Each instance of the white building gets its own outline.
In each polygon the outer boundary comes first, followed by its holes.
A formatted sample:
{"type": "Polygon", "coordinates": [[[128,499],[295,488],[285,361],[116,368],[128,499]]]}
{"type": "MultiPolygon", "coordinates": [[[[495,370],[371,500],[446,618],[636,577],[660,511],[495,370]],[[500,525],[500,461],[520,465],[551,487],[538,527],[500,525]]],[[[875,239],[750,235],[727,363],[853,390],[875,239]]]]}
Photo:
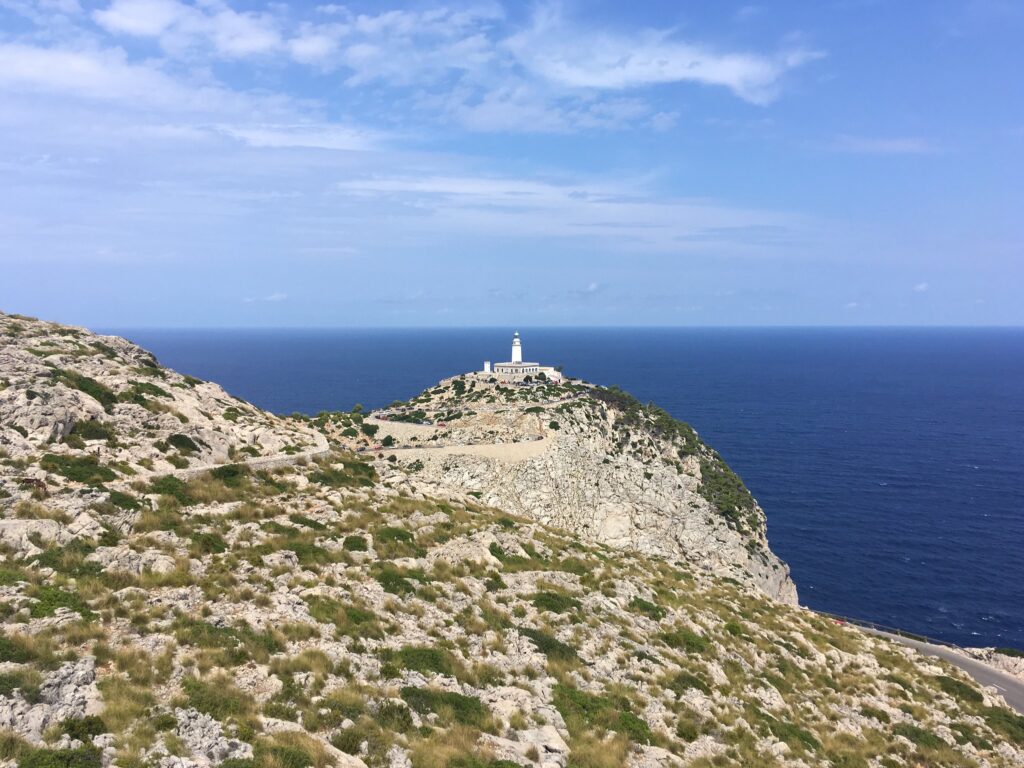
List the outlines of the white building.
{"type": "Polygon", "coordinates": [[[522,380],[528,375],[537,379],[541,373],[548,381],[561,382],[563,375],[553,367],[543,366],[535,362],[523,362],[522,345],[519,333],[515,332],[512,343],[511,360],[507,362],[494,363],[493,365],[488,361],[484,363],[484,372],[493,374],[500,378],[512,380],[522,380]]]}

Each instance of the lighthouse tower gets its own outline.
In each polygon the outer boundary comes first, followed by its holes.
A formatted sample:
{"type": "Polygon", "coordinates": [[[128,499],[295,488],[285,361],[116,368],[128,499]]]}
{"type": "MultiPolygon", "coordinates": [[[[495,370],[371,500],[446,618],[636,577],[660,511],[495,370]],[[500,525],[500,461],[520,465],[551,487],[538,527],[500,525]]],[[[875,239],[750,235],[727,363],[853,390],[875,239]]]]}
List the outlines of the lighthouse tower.
{"type": "Polygon", "coordinates": [[[523,360],[522,355],[522,350],[521,341],[518,332],[515,332],[512,344],[512,350],[511,361],[513,364],[518,363],[522,363],[523,360]]]}

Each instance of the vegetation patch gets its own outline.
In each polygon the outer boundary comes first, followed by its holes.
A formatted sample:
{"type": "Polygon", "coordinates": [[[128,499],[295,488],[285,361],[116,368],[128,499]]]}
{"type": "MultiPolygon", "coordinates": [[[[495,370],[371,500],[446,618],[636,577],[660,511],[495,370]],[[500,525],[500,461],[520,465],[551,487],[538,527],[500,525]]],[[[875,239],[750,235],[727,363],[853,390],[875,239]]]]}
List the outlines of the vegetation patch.
{"type": "Polygon", "coordinates": [[[689,630],[681,628],[673,631],[662,633],[660,637],[664,643],[674,650],[683,651],[687,653],[703,653],[708,647],[708,641],[701,636],[689,630]]]}
{"type": "Polygon", "coordinates": [[[115,480],[117,475],[112,468],[100,464],[96,457],[89,455],[81,456],[50,454],[45,454],[39,465],[46,471],[61,475],[72,481],[90,485],[97,485],[115,480]]]}
{"type": "Polygon", "coordinates": [[[579,600],[567,595],[556,592],[540,592],[533,595],[532,600],[533,605],[539,610],[544,611],[548,611],[561,614],[580,609],[582,605],[579,600]]]}
{"type": "Polygon", "coordinates": [[[630,610],[642,614],[659,621],[665,617],[666,613],[665,609],[638,596],[632,599],[628,606],[630,610]]]}
{"type": "Polygon", "coordinates": [[[549,634],[540,630],[531,628],[518,628],[519,633],[532,641],[539,651],[545,655],[550,660],[567,661],[571,662],[580,660],[576,650],[549,634]]]}
{"type": "Polygon", "coordinates": [[[588,728],[596,728],[606,731],[613,731],[626,736],[634,743],[649,745],[652,739],[652,734],[648,725],[631,711],[629,702],[621,697],[599,696],[560,683],[555,686],[553,699],[556,707],[562,715],[571,733],[576,733],[588,728]]]}
{"type": "Polygon", "coordinates": [[[413,687],[402,687],[401,696],[411,709],[421,714],[436,713],[442,722],[453,722],[483,728],[489,718],[489,712],[480,699],[452,692],[413,687]]]}

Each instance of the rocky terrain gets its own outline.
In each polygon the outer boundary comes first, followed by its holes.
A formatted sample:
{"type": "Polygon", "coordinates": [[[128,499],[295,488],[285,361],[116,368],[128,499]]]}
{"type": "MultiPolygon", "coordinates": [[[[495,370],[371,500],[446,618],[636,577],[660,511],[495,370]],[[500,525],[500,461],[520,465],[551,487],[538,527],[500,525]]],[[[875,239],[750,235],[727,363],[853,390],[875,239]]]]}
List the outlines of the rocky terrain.
{"type": "Polygon", "coordinates": [[[994,689],[984,689],[945,663],[797,607],[751,561],[771,562],[760,511],[720,460],[688,429],[614,391],[539,386],[505,391],[453,379],[409,404],[395,404],[381,421],[358,412],[282,419],[230,398],[218,388],[174,374],[129,343],[24,318],[0,315],[0,504],[4,532],[0,541],[0,762],[30,768],[190,768],[215,765],[231,768],[440,768],[726,766],[1014,766],[1024,765],[1024,719],[1007,708],[994,689]],[[554,484],[573,461],[597,483],[634,482],[639,463],[652,486],[619,491],[615,503],[586,517],[584,488],[562,491],[566,505],[543,504],[525,492],[531,482],[554,484]],[[676,504],[662,522],[675,544],[658,547],[653,499],[676,504]],[[714,549],[709,532],[687,540],[684,512],[727,542],[714,549]],[[502,473],[475,460],[504,461],[510,475],[496,491],[477,482],[502,473]],[[81,433],[89,421],[111,432],[101,439],[81,433]],[[734,540],[751,553],[748,561],[724,551],[734,540]],[[170,397],[139,391],[139,382],[151,382],[170,397]],[[596,462],[583,457],[587,444],[605,451],[596,462]]]}
{"type": "Polygon", "coordinates": [[[624,392],[577,382],[554,385],[543,381],[511,386],[485,374],[469,374],[444,381],[411,401],[375,414],[382,438],[397,433],[393,446],[402,450],[396,472],[416,463],[416,476],[428,484],[473,493],[483,503],[541,521],[615,547],[667,558],[684,558],[694,566],[722,576],[753,583],[773,598],[795,604],[798,597],[787,566],[768,548],[764,513],[739,479],[715,451],[701,441],[693,429],[652,405],[643,405],[624,392]],[[394,428],[392,421],[422,414],[434,424],[433,429],[410,435],[394,428]]]}

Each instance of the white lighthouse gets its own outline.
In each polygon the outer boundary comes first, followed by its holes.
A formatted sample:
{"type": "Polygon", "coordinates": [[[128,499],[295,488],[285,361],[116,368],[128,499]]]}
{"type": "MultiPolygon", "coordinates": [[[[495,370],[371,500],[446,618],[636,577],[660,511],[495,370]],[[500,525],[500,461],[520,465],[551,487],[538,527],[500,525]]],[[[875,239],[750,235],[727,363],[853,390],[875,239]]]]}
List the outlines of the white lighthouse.
{"type": "Polygon", "coordinates": [[[483,373],[487,375],[494,374],[500,380],[511,382],[526,383],[533,381],[560,383],[563,379],[561,372],[552,367],[542,366],[537,362],[523,362],[522,345],[519,333],[515,332],[513,337],[511,359],[510,361],[491,364],[489,361],[484,363],[483,373]]]}

